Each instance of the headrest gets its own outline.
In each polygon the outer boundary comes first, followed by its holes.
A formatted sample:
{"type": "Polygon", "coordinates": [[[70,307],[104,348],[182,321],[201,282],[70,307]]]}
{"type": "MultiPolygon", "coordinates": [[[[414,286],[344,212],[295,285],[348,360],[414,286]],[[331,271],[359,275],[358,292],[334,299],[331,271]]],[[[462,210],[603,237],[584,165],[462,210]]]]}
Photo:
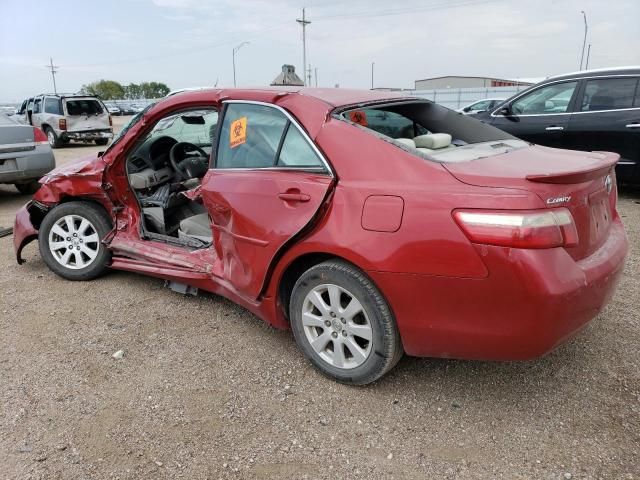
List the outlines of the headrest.
{"type": "Polygon", "coordinates": [[[453,137],[449,134],[443,133],[434,133],[432,134],[427,134],[418,136],[413,139],[416,146],[417,147],[433,149],[439,149],[444,148],[450,145],[453,137]]]}
{"type": "Polygon", "coordinates": [[[413,139],[405,138],[399,138],[394,140],[405,145],[409,147],[414,148],[416,147],[416,145],[413,139]]]}

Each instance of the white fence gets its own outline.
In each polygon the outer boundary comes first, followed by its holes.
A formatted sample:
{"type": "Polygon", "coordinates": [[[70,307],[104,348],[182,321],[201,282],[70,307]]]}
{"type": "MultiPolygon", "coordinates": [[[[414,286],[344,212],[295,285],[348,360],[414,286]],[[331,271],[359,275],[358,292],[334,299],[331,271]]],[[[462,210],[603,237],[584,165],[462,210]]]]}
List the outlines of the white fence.
{"type": "Polygon", "coordinates": [[[463,88],[440,89],[430,90],[410,90],[401,92],[413,96],[428,99],[448,108],[453,109],[458,109],[475,101],[487,98],[502,98],[506,99],[528,87],[523,86],[515,87],[495,87],[463,88]]]}

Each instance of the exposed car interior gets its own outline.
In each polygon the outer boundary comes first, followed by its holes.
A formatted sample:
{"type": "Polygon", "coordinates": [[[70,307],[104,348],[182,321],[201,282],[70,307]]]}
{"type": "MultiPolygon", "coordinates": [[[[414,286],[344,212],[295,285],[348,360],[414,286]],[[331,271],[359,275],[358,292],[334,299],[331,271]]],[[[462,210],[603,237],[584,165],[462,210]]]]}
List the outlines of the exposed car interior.
{"type": "Polygon", "coordinates": [[[341,118],[369,130],[409,152],[440,162],[461,162],[503,153],[527,146],[527,143],[491,126],[428,101],[403,101],[378,106],[345,111],[341,114],[341,118]]]}
{"type": "Polygon", "coordinates": [[[205,208],[201,203],[196,193],[202,178],[208,170],[209,160],[217,129],[218,113],[214,110],[191,110],[165,117],[159,121],[128,158],[126,167],[129,183],[136,196],[140,206],[147,236],[156,239],[170,241],[194,248],[205,247],[212,243],[212,234],[209,218],[205,208]]]}

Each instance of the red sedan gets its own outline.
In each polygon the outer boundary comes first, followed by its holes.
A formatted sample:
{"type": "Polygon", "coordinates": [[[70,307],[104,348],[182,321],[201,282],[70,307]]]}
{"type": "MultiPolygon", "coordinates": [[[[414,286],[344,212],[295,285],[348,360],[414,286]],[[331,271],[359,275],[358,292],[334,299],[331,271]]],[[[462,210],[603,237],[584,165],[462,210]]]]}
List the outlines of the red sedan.
{"type": "Polygon", "coordinates": [[[14,240],[19,263],[24,245],[37,237],[41,256],[52,271],[69,280],[92,280],[110,268],[138,272],[168,280],[173,289],[191,294],[200,289],[226,296],[278,328],[291,328],[301,350],[320,371],[344,383],[365,384],[378,379],[395,365],[404,352],[416,356],[502,360],[531,359],[547,353],[584,327],[612,297],[629,247],[616,207],[617,195],[614,168],[619,155],[611,153],[566,151],[531,145],[497,129],[427,101],[388,93],[337,89],[258,89],[254,90],[204,90],[173,95],[134,117],[104,153],[55,170],[41,180],[42,187],[16,217],[14,240]]]}

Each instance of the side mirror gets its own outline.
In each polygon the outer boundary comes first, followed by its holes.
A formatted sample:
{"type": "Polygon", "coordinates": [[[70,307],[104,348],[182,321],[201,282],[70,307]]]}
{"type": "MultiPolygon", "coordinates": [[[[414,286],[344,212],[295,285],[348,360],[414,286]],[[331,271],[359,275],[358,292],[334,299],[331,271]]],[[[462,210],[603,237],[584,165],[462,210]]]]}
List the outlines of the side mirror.
{"type": "Polygon", "coordinates": [[[467,113],[467,112],[471,111],[471,107],[467,106],[468,107],[463,108],[463,112],[467,113]]]}
{"type": "Polygon", "coordinates": [[[501,115],[506,116],[511,116],[512,114],[512,110],[509,104],[500,109],[498,113],[501,115]]]}

